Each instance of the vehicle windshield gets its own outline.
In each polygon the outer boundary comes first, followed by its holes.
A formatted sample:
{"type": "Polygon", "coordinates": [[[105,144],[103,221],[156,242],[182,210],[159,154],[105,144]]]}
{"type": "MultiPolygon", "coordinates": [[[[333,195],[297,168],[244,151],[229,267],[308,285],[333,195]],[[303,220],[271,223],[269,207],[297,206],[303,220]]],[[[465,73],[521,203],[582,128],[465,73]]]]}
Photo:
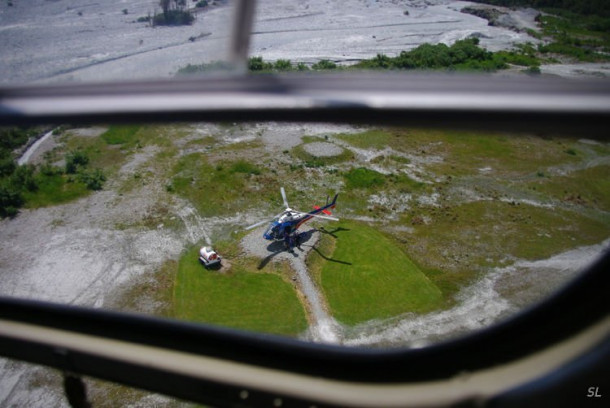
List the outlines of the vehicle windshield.
{"type": "MultiPolygon", "coordinates": [[[[487,327],[541,301],[574,278],[610,246],[610,142],[584,134],[575,135],[505,131],[434,129],[403,125],[220,121],[158,124],[35,125],[0,128],[0,295],[139,313],[349,347],[420,348],[487,327]],[[275,215],[289,207],[302,214],[324,206],[337,193],[336,205],[303,223],[278,226],[275,215]],[[214,251],[221,262],[211,266],[200,260],[202,246],[214,251]]],[[[474,73],[488,77],[598,79],[605,82],[610,74],[610,11],[606,3],[523,0],[456,1],[446,0],[258,0],[244,69],[251,75],[344,75],[369,70],[408,75],[424,71],[443,74],[474,73]]],[[[231,58],[230,43],[237,2],[221,0],[7,0],[0,5],[0,85],[5,86],[170,79],[240,71],[231,58]]],[[[1,360],[0,401],[8,405],[34,405],[31,388],[59,399],[50,389],[50,374],[1,360]]],[[[130,396],[136,404],[148,396],[130,396]]]]}

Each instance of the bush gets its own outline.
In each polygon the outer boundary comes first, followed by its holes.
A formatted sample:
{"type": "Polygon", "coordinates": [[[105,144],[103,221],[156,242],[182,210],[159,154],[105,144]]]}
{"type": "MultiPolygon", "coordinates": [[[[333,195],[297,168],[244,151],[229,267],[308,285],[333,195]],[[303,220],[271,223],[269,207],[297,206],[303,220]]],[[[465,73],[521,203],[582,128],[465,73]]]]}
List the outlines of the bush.
{"type": "Polygon", "coordinates": [[[312,66],[312,69],[317,70],[329,70],[336,69],[337,65],[333,62],[329,60],[324,59],[322,60],[312,66]]]}
{"type": "Polygon", "coordinates": [[[10,182],[15,186],[27,189],[29,191],[33,191],[37,190],[38,186],[34,176],[34,167],[30,165],[24,165],[18,166],[10,177],[10,182]]]}
{"type": "Polygon", "coordinates": [[[6,154],[6,156],[1,158],[0,159],[0,177],[10,175],[15,171],[16,165],[13,159],[10,154],[6,154]]]}
{"type": "Polygon", "coordinates": [[[202,1],[198,1],[196,5],[197,8],[203,8],[208,6],[209,4],[207,0],[200,0],[202,1]]]}
{"type": "Polygon", "coordinates": [[[83,152],[79,151],[74,151],[67,154],[65,160],[65,170],[67,174],[76,174],[80,167],[85,167],[89,163],[89,159],[87,155],[83,152]]]}
{"type": "Polygon", "coordinates": [[[102,189],[103,185],[106,180],[106,178],[101,169],[94,169],[96,170],[85,171],[81,171],[78,176],[79,181],[85,184],[88,189],[96,191],[102,189]]]}
{"type": "Polygon", "coordinates": [[[18,208],[22,206],[24,202],[20,189],[5,182],[5,183],[0,184],[0,217],[4,218],[7,217],[14,217],[18,212],[18,208]]]}
{"type": "Polygon", "coordinates": [[[169,10],[161,14],[155,15],[152,20],[154,25],[165,26],[191,25],[195,19],[193,15],[187,11],[181,10],[169,10]]]}
{"type": "Polygon", "coordinates": [[[270,71],[273,67],[274,66],[270,63],[264,62],[262,57],[258,56],[259,57],[253,57],[249,58],[248,63],[248,70],[253,72],[260,71],[270,71]]]}
{"type": "Polygon", "coordinates": [[[292,64],[290,60],[280,59],[275,62],[275,63],[273,67],[276,71],[291,71],[292,69],[292,64]]]}

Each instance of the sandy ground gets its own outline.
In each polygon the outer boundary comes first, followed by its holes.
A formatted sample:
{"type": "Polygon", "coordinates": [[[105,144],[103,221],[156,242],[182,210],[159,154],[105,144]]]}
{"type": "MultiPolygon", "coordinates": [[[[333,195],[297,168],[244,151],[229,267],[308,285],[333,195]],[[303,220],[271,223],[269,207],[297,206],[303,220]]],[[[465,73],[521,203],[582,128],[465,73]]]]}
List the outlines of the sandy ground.
{"type": "MultiPolygon", "coordinates": [[[[178,69],[187,65],[226,59],[227,41],[233,12],[231,5],[210,7],[198,15],[193,25],[184,27],[150,27],[145,23],[137,23],[137,19],[159,11],[158,0],[107,0],[100,2],[85,0],[32,0],[28,2],[14,1],[12,8],[3,3],[0,7],[0,46],[4,57],[0,60],[1,82],[24,82],[91,81],[173,76],[178,69]]],[[[258,6],[251,46],[251,55],[259,55],[271,60],[290,59],[294,62],[314,63],[324,58],[347,64],[383,53],[391,56],[425,43],[450,43],[474,35],[481,39],[481,44],[491,50],[510,48],[516,42],[532,41],[527,35],[499,27],[489,27],[486,20],[459,12],[468,2],[444,0],[352,0],[348,1],[330,0],[260,0],[258,6]]],[[[520,19],[527,25],[534,18],[526,12],[519,12],[520,19]]]]}

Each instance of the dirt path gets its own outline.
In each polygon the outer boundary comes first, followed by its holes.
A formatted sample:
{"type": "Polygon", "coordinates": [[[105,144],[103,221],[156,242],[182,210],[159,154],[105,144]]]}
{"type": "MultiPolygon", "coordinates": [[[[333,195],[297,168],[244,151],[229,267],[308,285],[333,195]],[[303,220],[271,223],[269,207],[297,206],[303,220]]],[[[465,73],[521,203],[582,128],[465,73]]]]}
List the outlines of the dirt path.
{"type": "Polygon", "coordinates": [[[326,301],[323,295],[311,277],[305,263],[307,255],[319,240],[319,232],[315,229],[306,227],[301,231],[302,241],[301,245],[291,251],[286,251],[282,242],[278,241],[274,242],[266,241],[262,236],[265,226],[254,230],[243,238],[240,244],[245,251],[262,259],[261,266],[273,261],[288,261],[295,273],[294,282],[302,300],[310,322],[310,326],[305,338],[316,342],[333,343],[340,343],[342,336],[341,326],[329,315],[326,301]]]}

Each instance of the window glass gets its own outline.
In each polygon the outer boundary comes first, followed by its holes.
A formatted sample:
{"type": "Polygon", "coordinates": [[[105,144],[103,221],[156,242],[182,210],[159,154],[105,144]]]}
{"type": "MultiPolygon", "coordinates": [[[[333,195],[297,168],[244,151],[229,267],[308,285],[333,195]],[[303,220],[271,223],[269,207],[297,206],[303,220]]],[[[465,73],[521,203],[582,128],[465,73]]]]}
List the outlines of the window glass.
{"type": "Polygon", "coordinates": [[[228,40],[232,21],[232,6],[225,0],[198,1],[186,0],[135,0],[131,1],[109,0],[94,2],[83,0],[11,0],[0,5],[0,39],[3,58],[0,62],[1,82],[8,83],[127,80],[156,77],[174,77],[180,68],[193,64],[200,64],[227,60],[226,44],[228,40]]]}
{"type": "MultiPolygon", "coordinates": [[[[539,301],[571,280],[610,244],[610,144],[584,134],[569,138],[553,134],[543,135],[307,123],[212,123],[115,125],[104,123],[94,126],[36,126],[0,129],[0,295],[146,314],[292,337],[308,341],[363,347],[422,347],[491,325],[539,301]]],[[[253,74],[348,73],[358,70],[468,72],[490,75],[558,75],[573,78],[608,77],[608,3],[523,0],[456,1],[444,0],[265,0],[257,2],[247,70],[253,74]]],[[[167,78],[225,70],[235,1],[83,0],[10,0],[0,3],[0,81],[3,85],[167,78]]],[[[35,401],[64,401],[58,375],[23,364],[1,360],[0,401],[7,405],[30,405],[35,401]]],[[[175,406],[160,397],[93,384],[94,400],[175,406]]]]}

